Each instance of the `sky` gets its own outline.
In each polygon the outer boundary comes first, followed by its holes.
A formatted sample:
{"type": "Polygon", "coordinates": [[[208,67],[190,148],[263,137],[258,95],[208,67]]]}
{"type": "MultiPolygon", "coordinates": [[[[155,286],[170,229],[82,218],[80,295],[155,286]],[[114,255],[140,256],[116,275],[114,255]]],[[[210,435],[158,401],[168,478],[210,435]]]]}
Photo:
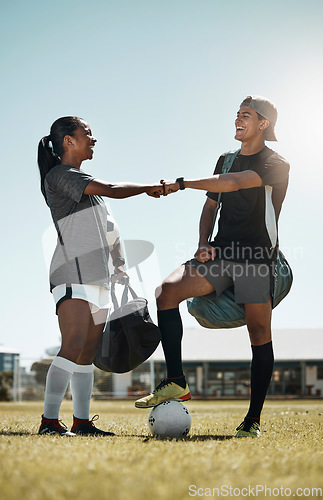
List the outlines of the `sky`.
{"type": "MultiPolygon", "coordinates": [[[[111,182],[124,181],[155,183],[162,179],[209,177],[220,154],[240,146],[234,139],[234,120],[242,98],[252,94],[264,95],[273,100],[278,108],[277,143],[266,143],[287,159],[291,166],[290,182],[279,223],[280,246],[293,268],[294,282],[291,292],[273,313],[273,328],[322,328],[322,278],[321,251],[323,244],[320,196],[323,177],[321,148],[323,72],[323,3],[319,0],[226,1],[210,0],[76,0],[50,2],[15,0],[0,3],[1,71],[1,113],[0,132],[2,148],[1,279],[0,344],[19,350],[24,361],[41,357],[46,348],[60,344],[60,337],[53,299],[49,291],[47,263],[51,255],[51,216],[40,192],[37,162],[37,146],[41,137],[48,134],[52,122],[60,116],[77,115],[87,120],[97,140],[93,161],[84,163],[82,168],[93,176],[111,182]]],[[[148,298],[151,316],[156,319],[153,289],[181,263],[192,257],[197,248],[199,219],[206,195],[201,191],[186,190],[158,200],[142,195],[124,200],[106,200],[113,215],[118,222],[123,240],[149,241],[153,252],[140,266],[141,283],[135,266],[128,271],[136,289],[148,298]]],[[[181,304],[185,327],[200,327],[181,304]]]]}

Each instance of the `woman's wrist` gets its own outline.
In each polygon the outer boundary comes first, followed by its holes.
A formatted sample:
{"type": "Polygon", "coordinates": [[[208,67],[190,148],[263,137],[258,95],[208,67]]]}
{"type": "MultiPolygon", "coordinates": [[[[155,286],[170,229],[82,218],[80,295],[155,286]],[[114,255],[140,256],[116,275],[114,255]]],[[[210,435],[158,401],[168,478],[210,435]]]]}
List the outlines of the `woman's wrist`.
{"type": "Polygon", "coordinates": [[[125,265],[125,259],[123,257],[119,256],[115,258],[114,258],[112,262],[114,267],[119,267],[125,265]]]}

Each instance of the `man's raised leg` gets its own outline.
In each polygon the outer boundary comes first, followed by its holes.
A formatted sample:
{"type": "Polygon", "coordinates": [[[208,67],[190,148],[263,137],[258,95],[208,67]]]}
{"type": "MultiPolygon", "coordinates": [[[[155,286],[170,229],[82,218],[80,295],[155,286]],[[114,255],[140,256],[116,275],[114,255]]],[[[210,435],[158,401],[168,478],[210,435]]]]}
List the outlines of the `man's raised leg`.
{"type": "Polygon", "coordinates": [[[164,351],[167,369],[167,379],[162,381],[152,394],[136,401],[135,406],[138,408],[149,408],[157,405],[166,400],[173,400],[186,401],[192,398],[182,370],[181,343],[182,342],[183,330],[181,318],[179,310],[179,304],[184,300],[190,297],[205,295],[212,292],[214,289],[210,282],[199,273],[194,267],[186,265],[182,265],[169,276],[156,291],[158,312],[158,324],[161,331],[162,339],[162,346],[164,351]]]}

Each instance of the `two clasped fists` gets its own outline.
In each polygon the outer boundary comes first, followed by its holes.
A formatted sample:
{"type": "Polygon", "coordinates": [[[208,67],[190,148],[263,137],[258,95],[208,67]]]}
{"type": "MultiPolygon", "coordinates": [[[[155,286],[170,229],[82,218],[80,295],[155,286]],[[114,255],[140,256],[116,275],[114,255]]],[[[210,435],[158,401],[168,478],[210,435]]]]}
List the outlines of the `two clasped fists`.
{"type": "MultiPolygon", "coordinates": [[[[163,178],[158,185],[149,186],[147,190],[147,194],[156,198],[160,198],[160,196],[166,196],[179,190],[180,188],[179,182],[175,181],[165,181],[163,178]]],[[[216,255],[216,249],[208,243],[200,244],[200,245],[194,256],[196,260],[202,263],[215,259],[216,255]]]]}
{"type": "Polygon", "coordinates": [[[147,192],[148,195],[156,198],[160,198],[160,196],[166,196],[179,190],[179,186],[178,182],[174,181],[166,181],[162,178],[159,185],[155,185],[151,186],[148,187],[147,192]]]}

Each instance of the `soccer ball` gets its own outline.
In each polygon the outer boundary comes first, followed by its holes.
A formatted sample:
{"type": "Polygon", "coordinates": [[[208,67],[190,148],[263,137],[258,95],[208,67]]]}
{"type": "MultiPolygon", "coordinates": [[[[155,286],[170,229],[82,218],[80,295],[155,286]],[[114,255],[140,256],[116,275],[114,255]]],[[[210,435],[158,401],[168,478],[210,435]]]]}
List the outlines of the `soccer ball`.
{"type": "Polygon", "coordinates": [[[148,422],[150,431],[154,436],[169,437],[176,438],[186,436],[189,432],[191,425],[191,416],[187,408],[179,402],[175,401],[165,401],[152,409],[149,415],[148,422]]]}

